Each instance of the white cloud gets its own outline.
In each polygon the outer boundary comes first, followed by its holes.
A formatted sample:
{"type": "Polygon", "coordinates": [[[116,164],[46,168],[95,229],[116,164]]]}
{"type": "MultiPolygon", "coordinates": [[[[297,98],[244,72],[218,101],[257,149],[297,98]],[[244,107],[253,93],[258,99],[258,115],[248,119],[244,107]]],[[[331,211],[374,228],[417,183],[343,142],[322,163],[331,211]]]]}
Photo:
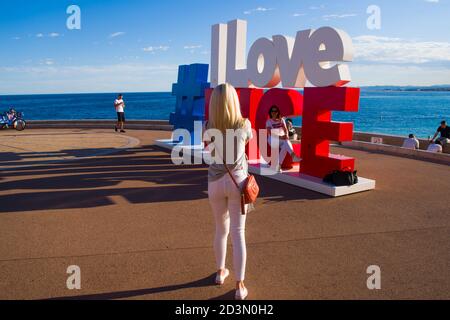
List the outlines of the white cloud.
{"type": "MultiPolygon", "coordinates": [[[[89,75],[97,73],[101,73],[128,72],[136,72],[141,70],[146,72],[167,71],[174,71],[178,70],[178,66],[174,65],[154,65],[132,64],[115,64],[113,65],[94,66],[88,65],[72,66],[50,67],[52,68],[46,67],[0,67],[0,70],[21,73],[32,73],[59,72],[62,74],[70,74],[78,71],[83,74],[87,74],[89,75]]],[[[48,58],[45,60],[52,60],[54,59],[48,58]]]]}
{"type": "Polygon", "coordinates": [[[51,66],[55,64],[54,60],[51,58],[47,58],[43,60],[39,63],[40,65],[51,66]]]}
{"type": "Polygon", "coordinates": [[[200,45],[188,45],[184,46],[185,51],[186,50],[190,50],[188,51],[192,54],[196,53],[196,50],[201,48],[204,46],[200,45]]]}
{"type": "Polygon", "coordinates": [[[156,51],[166,51],[171,47],[167,46],[163,46],[162,45],[158,46],[152,46],[146,47],[142,49],[144,52],[148,52],[153,53],[156,51]]]}
{"type": "Polygon", "coordinates": [[[355,49],[355,61],[362,61],[380,63],[403,64],[417,64],[450,62],[450,42],[416,41],[397,38],[381,37],[369,35],[354,37],[353,41],[355,49]]]}
{"type": "Polygon", "coordinates": [[[357,16],[357,14],[353,14],[354,13],[350,14],[334,14],[324,15],[323,18],[325,20],[336,19],[340,19],[344,18],[353,17],[357,16]]]}
{"type": "Polygon", "coordinates": [[[402,39],[401,38],[387,37],[380,36],[366,35],[361,35],[363,36],[358,36],[353,38],[353,40],[357,41],[368,42],[382,41],[383,42],[395,42],[402,41],[402,39]]]}
{"type": "Polygon", "coordinates": [[[65,66],[41,63],[40,65],[32,66],[0,67],[0,72],[3,76],[0,79],[0,94],[17,94],[50,93],[91,92],[117,92],[122,91],[126,92],[141,91],[145,92],[154,91],[167,91],[171,88],[171,84],[176,81],[178,65],[150,65],[142,63],[128,63],[109,65],[81,65],[65,66]]]}
{"type": "Polygon", "coordinates": [[[183,49],[187,49],[190,50],[202,48],[202,45],[187,45],[183,47],[185,48],[183,49]]]}
{"type": "MultiPolygon", "coordinates": [[[[39,33],[35,35],[38,38],[42,38],[47,37],[47,36],[51,38],[55,38],[61,36],[59,33],[53,32],[46,35],[42,33],[39,33]]],[[[17,37],[13,39],[19,38],[17,37]]]]}
{"type": "Polygon", "coordinates": [[[399,65],[381,64],[373,65],[351,64],[350,67],[352,78],[351,86],[371,86],[375,85],[422,86],[439,85],[448,84],[450,77],[450,69],[440,68],[433,68],[417,65],[399,65]]]}
{"type": "Polygon", "coordinates": [[[306,14],[304,13],[294,13],[293,16],[294,17],[306,16],[306,14]]]}
{"type": "Polygon", "coordinates": [[[125,32],[116,32],[111,34],[110,34],[109,38],[114,38],[120,36],[125,35],[125,32]]]}
{"type": "Polygon", "coordinates": [[[274,10],[274,8],[257,7],[257,8],[248,10],[243,12],[245,13],[243,14],[249,15],[256,12],[265,12],[274,10]]]}
{"type": "Polygon", "coordinates": [[[14,40],[19,40],[22,38],[16,36],[16,37],[11,38],[14,40]]]}
{"type": "Polygon", "coordinates": [[[364,35],[353,38],[355,53],[354,62],[349,64],[353,80],[350,85],[357,86],[386,85],[398,85],[403,86],[410,85],[423,86],[443,84],[448,84],[450,77],[450,42],[444,42],[422,41],[405,39],[394,37],[386,37],[370,35],[364,35]]]}
{"type": "Polygon", "coordinates": [[[310,6],[309,9],[312,10],[317,10],[324,9],[325,7],[325,5],[322,5],[318,6],[310,6]]]}
{"type": "Polygon", "coordinates": [[[426,2],[433,3],[439,3],[439,0],[425,0],[426,2]]]}

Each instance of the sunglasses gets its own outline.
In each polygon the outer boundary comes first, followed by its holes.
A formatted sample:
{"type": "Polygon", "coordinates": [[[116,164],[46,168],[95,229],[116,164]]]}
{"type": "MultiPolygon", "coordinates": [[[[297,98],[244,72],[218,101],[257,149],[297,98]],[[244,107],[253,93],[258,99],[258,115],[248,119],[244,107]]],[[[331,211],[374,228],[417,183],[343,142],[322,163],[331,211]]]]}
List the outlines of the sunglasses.
{"type": "Polygon", "coordinates": [[[270,111],[272,113],[277,112],[278,114],[279,111],[275,109],[274,109],[270,111]]]}

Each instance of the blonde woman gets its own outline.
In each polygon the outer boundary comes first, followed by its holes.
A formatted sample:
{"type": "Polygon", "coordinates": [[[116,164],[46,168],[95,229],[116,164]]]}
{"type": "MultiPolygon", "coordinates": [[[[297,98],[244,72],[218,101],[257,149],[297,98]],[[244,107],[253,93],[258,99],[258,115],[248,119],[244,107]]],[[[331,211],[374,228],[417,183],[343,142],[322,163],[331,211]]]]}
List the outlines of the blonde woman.
{"type": "Polygon", "coordinates": [[[242,214],[241,209],[240,192],[227,170],[226,165],[241,189],[248,175],[248,165],[245,153],[245,146],[252,137],[251,123],[242,117],[237,92],[230,84],[223,84],[216,87],[211,96],[209,111],[209,120],[205,125],[205,141],[210,143],[209,147],[212,151],[212,158],[208,173],[208,192],[210,204],[215,217],[216,230],[214,246],[217,268],[216,284],[222,285],[230,273],[225,264],[228,236],[230,232],[233,248],[233,262],[236,284],[236,290],[235,299],[244,300],[248,295],[248,291],[244,284],[247,254],[246,250],[245,231],[246,215],[242,214]]]}

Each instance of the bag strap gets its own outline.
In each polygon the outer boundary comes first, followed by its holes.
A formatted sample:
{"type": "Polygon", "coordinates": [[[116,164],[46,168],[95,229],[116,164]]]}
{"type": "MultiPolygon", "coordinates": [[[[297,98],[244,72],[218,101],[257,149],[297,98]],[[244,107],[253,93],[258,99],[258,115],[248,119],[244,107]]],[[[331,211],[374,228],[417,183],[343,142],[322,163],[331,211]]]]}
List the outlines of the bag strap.
{"type": "Polygon", "coordinates": [[[227,171],[233,182],[240,192],[242,193],[242,191],[239,185],[232,174],[229,168],[228,167],[228,166],[220,155],[218,151],[216,149],[216,155],[218,155],[221,160],[222,160],[223,164],[225,167],[227,171]]]}
{"type": "Polygon", "coordinates": [[[246,215],[245,197],[243,190],[240,187],[236,181],[229,168],[228,169],[228,165],[224,164],[227,171],[231,178],[238,190],[240,194],[241,202],[241,213],[242,215],[246,215]]]}
{"type": "Polygon", "coordinates": [[[241,200],[241,213],[242,215],[246,215],[246,210],[244,196],[245,198],[244,193],[243,191],[238,184],[231,172],[228,166],[223,160],[223,159],[217,151],[217,153],[222,160],[223,164],[232,180],[238,190],[240,194],[241,200]]]}
{"type": "Polygon", "coordinates": [[[224,164],[225,167],[228,173],[235,185],[242,194],[242,191],[240,187],[229,169],[227,164],[224,164]]]}

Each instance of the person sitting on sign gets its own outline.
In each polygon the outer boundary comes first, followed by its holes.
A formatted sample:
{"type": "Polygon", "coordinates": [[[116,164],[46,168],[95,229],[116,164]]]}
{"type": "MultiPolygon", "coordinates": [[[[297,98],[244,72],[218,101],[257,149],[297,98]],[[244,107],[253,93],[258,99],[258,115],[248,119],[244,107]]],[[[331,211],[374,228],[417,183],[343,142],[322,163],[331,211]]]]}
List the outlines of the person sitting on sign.
{"type": "Polygon", "coordinates": [[[9,121],[10,121],[15,117],[16,113],[16,112],[14,108],[10,108],[10,109],[6,114],[9,121]]]}
{"type": "Polygon", "coordinates": [[[300,162],[301,160],[294,152],[292,144],[289,139],[289,132],[285,121],[282,117],[279,108],[275,105],[270,108],[269,113],[269,118],[266,123],[266,127],[268,134],[268,143],[271,147],[272,138],[276,136],[279,140],[280,155],[279,156],[279,162],[276,166],[276,171],[281,173],[281,165],[285,158],[288,153],[292,156],[293,162],[300,162]]]}
{"type": "Polygon", "coordinates": [[[411,134],[410,133],[409,138],[405,139],[405,140],[402,146],[404,148],[415,150],[418,150],[419,148],[419,140],[413,135],[415,134],[411,134]]]}
{"type": "Polygon", "coordinates": [[[435,143],[431,143],[428,147],[427,151],[429,152],[436,153],[442,153],[443,149],[440,141],[437,140],[435,143]]]}
{"type": "Polygon", "coordinates": [[[295,128],[294,128],[292,119],[288,119],[290,118],[286,119],[286,123],[289,135],[289,139],[292,140],[298,140],[298,134],[296,132],[295,128]]]}
{"type": "Polygon", "coordinates": [[[446,144],[450,144],[450,127],[448,126],[447,125],[445,119],[443,122],[442,120],[440,127],[439,126],[435,134],[431,140],[432,142],[440,133],[440,137],[436,140],[439,141],[442,146],[445,146],[446,144]]]}

